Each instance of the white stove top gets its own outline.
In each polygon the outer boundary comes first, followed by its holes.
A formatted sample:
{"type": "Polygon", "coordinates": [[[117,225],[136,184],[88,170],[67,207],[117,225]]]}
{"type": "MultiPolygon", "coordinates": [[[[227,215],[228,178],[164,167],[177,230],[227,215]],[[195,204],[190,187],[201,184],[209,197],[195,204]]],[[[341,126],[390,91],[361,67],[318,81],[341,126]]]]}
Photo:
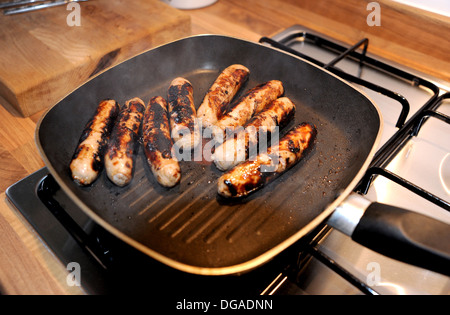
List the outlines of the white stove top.
{"type": "MultiPolygon", "coordinates": [[[[436,273],[390,259],[363,247],[338,231],[332,229],[317,248],[380,294],[450,294],[450,278],[436,273]]],[[[422,127],[417,137],[411,138],[387,166],[386,169],[450,203],[449,177],[450,171],[450,125],[431,117],[422,127]]],[[[427,88],[416,86],[404,80],[378,70],[366,66],[361,69],[358,62],[347,59],[339,62],[336,67],[348,73],[381,86],[404,96],[410,104],[410,110],[407,121],[433,96],[433,92],[427,88]]],[[[430,202],[382,176],[378,176],[373,182],[366,196],[370,200],[393,205],[422,213],[450,224],[450,212],[430,202]]],[[[361,294],[359,290],[342,280],[338,275],[327,269],[319,262],[313,260],[309,265],[309,271],[303,273],[298,284],[298,293],[319,294],[361,294]]],[[[364,87],[358,86],[380,109],[385,123],[380,147],[398,131],[396,123],[402,107],[397,101],[364,87]]],[[[331,61],[337,54],[312,45],[300,39],[295,39],[285,44],[324,63],[331,61]]],[[[299,30],[310,31],[302,27],[296,27],[285,30],[273,37],[276,41],[299,30]]],[[[438,111],[450,116],[450,99],[443,101],[438,111]]],[[[441,87],[440,95],[450,91],[450,87],[441,87]]],[[[370,42],[367,54],[377,60],[382,59],[370,54],[370,42]]],[[[412,69],[402,69],[419,77],[412,69]]],[[[292,286],[286,285],[283,290],[292,290],[292,286]]],[[[317,32],[311,33],[325,37],[317,32]]],[[[397,65],[381,60],[393,66],[397,65]]]]}

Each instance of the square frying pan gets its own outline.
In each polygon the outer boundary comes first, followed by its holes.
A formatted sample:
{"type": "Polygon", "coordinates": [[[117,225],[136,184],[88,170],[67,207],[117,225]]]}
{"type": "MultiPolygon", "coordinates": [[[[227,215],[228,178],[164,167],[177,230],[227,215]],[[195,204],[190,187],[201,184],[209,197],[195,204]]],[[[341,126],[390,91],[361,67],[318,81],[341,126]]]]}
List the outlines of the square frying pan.
{"type": "Polygon", "coordinates": [[[374,154],[381,134],[382,122],[377,106],[358,90],[329,72],[297,57],[270,47],[236,38],[214,35],[201,35],[182,39],[147,51],[97,75],[71,93],[47,111],[37,125],[36,139],[39,150],[51,174],[64,191],[85,213],[111,233],[137,249],[162,262],[177,269],[196,274],[217,275],[241,273],[263,264],[304,236],[329,217],[351,192],[362,177],[374,154]],[[193,84],[196,109],[199,106],[208,89],[223,69],[236,62],[250,68],[250,77],[240,94],[261,83],[275,79],[283,82],[286,96],[296,104],[295,118],[281,130],[281,136],[294,126],[303,122],[314,124],[317,129],[316,141],[311,151],[294,167],[260,190],[243,199],[231,201],[217,195],[217,181],[222,173],[207,161],[180,161],[182,176],[180,184],[170,189],[161,187],[154,178],[146,162],[142,147],[137,151],[133,181],[128,186],[120,188],[110,182],[104,171],[90,187],[81,187],[72,180],[69,165],[84,126],[94,113],[100,101],[109,97],[121,103],[138,96],[147,103],[151,97],[159,95],[166,97],[170,81],[176,77],[184,77],[193,84]]]}

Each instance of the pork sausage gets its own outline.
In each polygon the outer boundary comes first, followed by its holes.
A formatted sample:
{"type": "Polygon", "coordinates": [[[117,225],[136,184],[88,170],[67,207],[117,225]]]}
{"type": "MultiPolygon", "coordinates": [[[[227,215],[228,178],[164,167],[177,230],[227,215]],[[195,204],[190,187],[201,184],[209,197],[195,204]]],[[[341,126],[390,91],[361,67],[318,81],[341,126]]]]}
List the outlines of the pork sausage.
{"type": "Polygon", "coordinates": [[[70,168],[73,180],[80,185],[90,185],[96,180],[103,166],[104,155],[107,143],[116,118],[119,112],[120,108],[117,102],[113,100],[108,99],[100,102],[94,115],[85,126],[70,164],[70,168]]]}
{"type": "Polygon", "coordinates": [[[242,86],[247,80],[250,73],[249,69],[242,65],[239,64],[235,64],[228,67],[221,72],[206,94],[202,102],[197,111],[197,116],[201,123],[202,127],[208,128],[214,125],[221,117],[227,107],[242,86]]]}
{"type": "Polygon", "coordinates": [[[169,118],[171,130],[171,135],[176,145],[184,150],[190,150],[196,147],[201,142],[201,137],[196,115],[193,93],[193,88],[190,82],[184,78],[178,77],[171,82],[168,92],[168,102],[169,118]]]}
{"type": "Polygon", "coordinates": [[[148,104],[144,114],[142,130],[142,137],[145,155],[149,166],[158,183],[165,187],[173,187],[180,181],[181,175],[180,167],[178,161],[173,153],[173,142],[171,138],[168,114],[168,106],[166,100],[160,96],[156,96],[151,99],[148,104]]]}
{"type": "Polygon", "coordinates": [[[285,92],[281,81],[276,80],[272,80],[255,87],[246,92],[238,101],[230,105],[228,110],[216,124],[213,128],[213,136],[216,142],[222,143],[226,136],[227,131],[232,132],[237,128],[245,125],[254,114],[258,113],[267,105],[279,97],[285,92]]]}
{"type": "Polygon", "coordinates": [[[281,139],[278,145],[269,148],[266,153],[260,153],[254,161],[246,161],[238,165],[221,176],[218,181],[218,193],[222,196],[230,198],[246,196],[262,187],[289,169],[301,160],[306,150],[311,147],[316,135],[316,131],[315,127],[307,123],[303,123],[290,131],[281,139]]]}
{"type": "Polygon", "coordinates": [[[289,98],[285,97],[281,97],[269,104],[259,113],[252,117],[248,123],[244,127],[235,137],[228,139],[216,148],[213,157],[214,163],[218,169],[225,171],[233,167],[239,163],[249,158],[250,151],[256,152],[258,141],[260,137],[260,133],[266,133],[271,134],[277,127],[282,128],[292,119],[295,113],[295,106],[289,98]]]}
{"type": "Polygon", "coordinates": [[[131,180],[133,175],[135,155],[138,148],[138,144],[140,127],[145,109],[145,104],[140,98],[134,98],[127,101],[121,109],[110,138],[107,151],[105,155],[105,168],[109,179],[116,185],[121,187],[127,185],[131,180]]]}

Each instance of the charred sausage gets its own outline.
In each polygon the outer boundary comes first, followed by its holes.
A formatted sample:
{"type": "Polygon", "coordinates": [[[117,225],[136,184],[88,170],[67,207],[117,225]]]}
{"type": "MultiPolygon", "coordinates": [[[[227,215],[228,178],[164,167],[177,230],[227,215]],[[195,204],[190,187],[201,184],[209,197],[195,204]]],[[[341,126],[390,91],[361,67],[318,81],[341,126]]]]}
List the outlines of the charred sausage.
{"type": "Polygon", "coordinates": [[[144,114],[142,130],[142,137],[145,155],[149,166],[158,183],[165,187],[174,187],[180,180],[181,176],[181,172],[179,164],[172,151],[173,145],[170,133],[170,128],[168,114],[168,106],[166,100],[160,96],[156,96],[151,99],[148,104],[144,114]]]}
{"type": "Polygon", "coordinates": [[[269,104],[259,113],[252,117],[248,123],[244,127],[235,137],[228,139],[215,149],[213,157],[214,162],[217,168],[223,171],[230,169],[239,163],[249,158],[249,152],[253,147],[256,154],[256,147],[261,133],[270,133],[274,132],[276,127],[282,128],[290,121],[295,113],[295,106],[289,98],[285,97],[281,97],[269,104]]]}
{"type": "Polygon", "coordinates": [[[286,134],[275,147],[270,147],[266,153],[260,153],[254,161],[246,161],[238,165],[220,177],[218,181],[218,192],[221,196],[228,197],[243,197],[259,189],[272,180],[286,171],[300,161],[307,149],[311,147],[316,135],[316,131],[315,127],[307,123],[303,123],[286,134]]]}
{"type": "Polygon", "coordinates": [[[249,90],[236,102],[230,105],[230,107],[220,120],[216,124],[213,129],[213,136],[216,141],[220,143],[224,141],[227,131],[233,132],[236,129],[245,125],[254,114],[258,113],[268,104],[276,99],[284,93],[284,89],[281,81],[276,80],[272,80],[262,84],[261,84],[249,90]]]}
{"type": "Polygon", "coordinates": [[[121,110],[117,119],[108,144],[108,148],[105,157],[105,168],[109,179],[116,185],[121,187],[127,185],[131,180],[133,175],[135,155],[138,145],[139,132],[145,108],[145,104],[140,98],[133,98],[125,103],[121,110]]]}
{"type": "Polygon", "coordinates": [[[80,185],[90,185],[96,180],[103,166],[103,160],[107,142],[120,108],[117,102],[113,100],[102,100],[99,104],[94,115],[85,126],[70,164],[70,168],[73,180],[80,185]]]}
{"type": "Polygon", "coordinates": [[[184,150],[190,150],[196,147],[201,141],[200,131],[196,117],[196,112],[193,95],[193,88],[190,82],[184,78],[178,77],[171,82],[168,92],[169,119],[171,130],[171,135],[176,145],[184,150]]]}
{"type": "Polygon", "coordinates": [[[242,65],[238,64],[234,64],[223,70],[209,89],[197,111],[197,116],[201,123],[202,127],[208,128],[214,125],[221,117],[229,103],[230,103],[236,94],[247,80],[250,73],[249,69],[242,65]]]}

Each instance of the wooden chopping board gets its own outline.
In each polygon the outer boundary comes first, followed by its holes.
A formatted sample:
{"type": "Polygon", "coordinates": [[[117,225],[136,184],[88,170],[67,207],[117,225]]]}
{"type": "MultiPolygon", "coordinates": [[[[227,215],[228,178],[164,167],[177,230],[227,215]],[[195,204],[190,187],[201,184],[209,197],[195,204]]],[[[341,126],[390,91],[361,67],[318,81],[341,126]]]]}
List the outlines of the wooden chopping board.
{"type": "Polygon", "coordinates": [[[0,95],[23,115],[27,117],[56,103],[91,77],[107,68],[158,45],[191,35],[190,16],[157,0],[93,0],[86,2],[80,2],[79,26],[73,25],[76,20],[75,13],[65,5],[19,15],[5,16],[0,13],[0,95]]]}

